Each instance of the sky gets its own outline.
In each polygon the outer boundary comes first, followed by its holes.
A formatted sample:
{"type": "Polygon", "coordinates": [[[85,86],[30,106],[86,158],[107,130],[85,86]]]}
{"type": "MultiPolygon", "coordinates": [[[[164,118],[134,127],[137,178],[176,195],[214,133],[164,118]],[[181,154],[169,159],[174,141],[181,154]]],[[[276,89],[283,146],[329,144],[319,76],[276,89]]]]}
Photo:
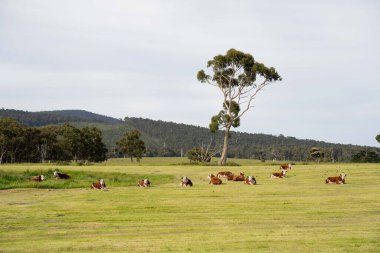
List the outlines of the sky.
{"type": "Polygon", "coordinates": [[[276,69],[283,79],[266,87],[255,99],[253,108],[242,117],[240,127],[233,130],[244,132],[291,136],[302,139],[311,139],[336,143],[374,146],[379,147],[375,137],[380,131],[380,1],[374,0],[348,1],[328,0],[309,1],[293,0],[247,1],[201,0],[186,1],[142,0],[102,0],[64,0],[0,0],[0,108],[34,111],[80,109],[117,118],[140,117],[208,127],[211,116],[220,112],[223,96],[217,88],[197,81],[196,74],[201,69],[207,70],[207,61],[231,48],[252,54],[256,60],[276,69]]]}

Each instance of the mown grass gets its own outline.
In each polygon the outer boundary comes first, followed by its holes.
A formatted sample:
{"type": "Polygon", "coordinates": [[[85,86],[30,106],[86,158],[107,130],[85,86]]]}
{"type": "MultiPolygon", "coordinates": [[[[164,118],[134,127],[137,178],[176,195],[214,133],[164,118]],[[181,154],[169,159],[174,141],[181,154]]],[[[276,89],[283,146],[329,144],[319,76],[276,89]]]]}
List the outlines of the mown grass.
{"type": "MultiPolygon", "coordinates": [[[[96,251],[121,252],[380,252],[380,209],[379,164],[346,164],[296,165],[284,180],[273,180],[269,178],[270,173],[278,170],[278,166],[260,165],[221,168],[215,167],[159,165],[124,166],[120,163],[113,166],[98,165],[82,167],[63,166],[58,169],[73,172],[85,170],[95,174],[101,173],[110,174],[114,173],[154,175],[171,175],[175,179],[166,181],[159,178],[151,181],[156,187],[141,189],[135,186],[118,186],[108,182],[109,191],[90,191],[88,183],[85,188],[63,189],[16,189],[0,191],[0,252],[92,252],[96,251]],[[219,186],[209,185],[206,177],[210,173],[228,169],[236,173],[242,171],[255,176],[258,182],[257,186],[247,186],[240,182],[226,182],[219,186]],[[348,174],[346,185],[326,185],[323,180],[328,176],[337,175],[341,170],[348,174]],[[182,175],[188,175],[195,185],[191,188],[178,188],[178,181],[182,175]]],[[[5,172],[22,172],[35,166],[1,166],[5,172]]]]}

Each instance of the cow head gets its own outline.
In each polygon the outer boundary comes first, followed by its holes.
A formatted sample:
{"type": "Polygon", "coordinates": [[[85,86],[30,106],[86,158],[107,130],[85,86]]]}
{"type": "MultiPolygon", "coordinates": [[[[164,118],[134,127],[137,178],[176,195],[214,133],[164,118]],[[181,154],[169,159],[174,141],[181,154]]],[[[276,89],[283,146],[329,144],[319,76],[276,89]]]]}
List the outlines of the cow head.
{"type": "Polygon", "coordinates": [[[348,175],[343,172],[340,174],[341,179],[344,181],[346,176],[348,175]]]}
{"type": "Polygon", "coordinates": [[[44,175],[42,175],[40,176],[41,180],[41,181],[45,180],[45,179],[44,175]]]}

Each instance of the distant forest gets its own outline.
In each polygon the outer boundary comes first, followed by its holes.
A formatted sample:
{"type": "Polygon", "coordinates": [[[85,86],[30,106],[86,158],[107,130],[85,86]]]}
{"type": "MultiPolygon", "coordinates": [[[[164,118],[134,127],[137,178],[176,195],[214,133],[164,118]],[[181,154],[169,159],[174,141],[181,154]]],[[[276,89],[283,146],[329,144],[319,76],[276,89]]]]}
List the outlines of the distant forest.
{"type": "MultiPolygon", "coordinates": [[[[209,129],[203,127],[139,118],[133,118],[117,119],[81,110],[46,111],[44,112],[29,112],[16,110],[0,109],[0,118],[5,117],[11,117],[26,126],[35,127],[68,123],[80,128],[85,127],[95,127],[101,130],[103,140],[108,150],[108,157],[117,157],[118,155],[115,151],[116,141],[127,131],[134,129],[138,129],[141,133],[147,148],[146,156],[186,156],[186,152],[194,147],[207,146],[211,144],[211,149],[218,149],[222,142],[222,133],[218,132],[214,134],[210,133],[209,129]]],[[[380,148],[352,145],[336,144],[312,140],[303,140],[292,137],[288,137],[281,135],[277,136],[265,134],[253,134],[238,132],[232,132],[230,142],[229,157],[265,160],[308,161],[312,160],[309,152],[311,148],[316,147],[320,149],[324,154],[323,161],[350,162],[358,153],[380,153],[380,148]]]]}

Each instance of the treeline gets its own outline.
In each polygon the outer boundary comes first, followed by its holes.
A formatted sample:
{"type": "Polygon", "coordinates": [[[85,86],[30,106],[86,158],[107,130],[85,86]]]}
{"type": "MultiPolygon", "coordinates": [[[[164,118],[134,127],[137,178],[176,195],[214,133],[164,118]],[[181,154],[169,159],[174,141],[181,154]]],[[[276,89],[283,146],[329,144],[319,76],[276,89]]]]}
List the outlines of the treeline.
{"type": "MultiPolygon", "coordinates": [[[[362,151],[380,153],[380,148],[366,147],[354,145],[336,144],[312,140],[301,140],[294,137],[286,137],[282,135],[277,136],[264,134],[254,134],[238,132],[231,132],[229,151],[229,157],[267,160],[309,161],[314,159],[310,154],[310,149],[314,147],[321,149],[325,156],[320,161],[345,162],[353,161],[353,156],[362,151]]],[[[214,150],[219,148],[222,143],[223,137],[221,131],[213,134],[207,128],[182,124],[138,118],[127,118],[124,119],[124,124],[120,124],[114,127],[110,126],[99,126],[102,130],[106,140],[121,135],[122,132],[129,129],[139,129],[142,134],[142,138],[146,145],[148,156],[186,156],[187,151],[195,147],[207,147],[211,142],[211,148],[214,150]],[[119,128],[120,133],[117,133],[119,128]]],[[[108,143],[110,150],[112,150],[112,143],[108,143]]]]}
{"type": "Polygon", "coordinates": [[[0,163],[42,162],[53,161],[99,162],[106,160],[107,149],[102,140],[102,133],[97,127],[90,127],[78,128],[68,124],[58,126],[32,127],[26,127],[15,120],[11,118],[0,118],[0,163]]]}
{"type": "MultiPolygon", "coordinates": [[[[186,156],[188,151],[195,147],[207,147],[210,143],[213,153],[219,154],[213,151],[218,149],[222,143],[223,137],[221,132],[217,132],[212,134],[208,128],[141,118],[133,118],[127,117],[123,120],[108,117],[80,110],[67,110],[35,113],[12,110],[0,110],[0,117],[9,117],[13,115],[16,120],[29,127],[53,124],[51,115],[62,116],[60,124],[67,122],[79,129],[88,127],[92,128],[95,127],[102,131],[103,141],[109,150],[107,156],[112,157],[120,156],[116,150],[116,143],[126,132],[137,128],[141,133],[141,138],[145,143],[146,151],[145,156],[186,156]]],[[[314,147],[319,148],[324,155],[320,161],[330,161],[345,162],[356,161],[358,162],[375,161],[380,152],[379,148],[354,145],[336,144],[312,140],[303,140],[292,137],[288,137],[281,135],[277,136],[265,134],[254,134],[239,132],[232,132],[230,140],[228,157],[268,160],[308,161],[313,159],[310,154],[310,149],[314,147]]]]}

